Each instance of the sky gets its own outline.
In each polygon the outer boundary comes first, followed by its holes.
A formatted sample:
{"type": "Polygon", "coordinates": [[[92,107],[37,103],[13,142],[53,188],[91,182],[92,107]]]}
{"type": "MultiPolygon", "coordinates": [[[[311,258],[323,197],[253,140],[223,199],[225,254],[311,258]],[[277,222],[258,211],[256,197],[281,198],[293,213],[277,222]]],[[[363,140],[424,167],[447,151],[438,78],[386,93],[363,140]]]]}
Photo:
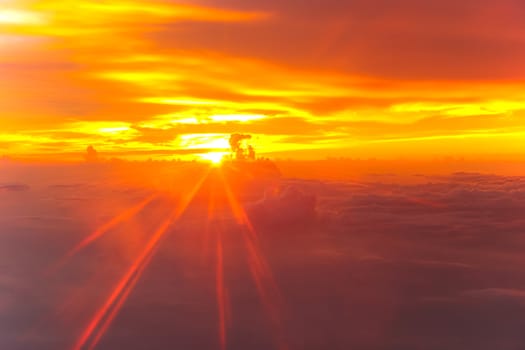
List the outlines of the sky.
{"type": "Polygon", "coordinates": [[[228,150],[228,136],[235,132],[253,135],[251,141],[261,155],[321,159],[328,156],[426,159],[443,156],[525,159],[525,65],[525,6],[522,0],[410,0],[388,1],[293,0],[95,1],[0,0],[0,154],[21,158],[78,159],[90,144],[100,153],[113,157],[170,157],[228,150]]]}

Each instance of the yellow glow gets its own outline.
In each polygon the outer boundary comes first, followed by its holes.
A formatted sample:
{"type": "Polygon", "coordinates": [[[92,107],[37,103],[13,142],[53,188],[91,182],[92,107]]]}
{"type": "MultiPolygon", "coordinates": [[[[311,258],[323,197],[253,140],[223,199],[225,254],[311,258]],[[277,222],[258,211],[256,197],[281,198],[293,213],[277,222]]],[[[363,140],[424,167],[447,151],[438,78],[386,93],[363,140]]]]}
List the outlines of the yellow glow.
{"type": "Polygon", "coordinates": [[[458,134],[442,135],[438,135],[415,137],[396,138],[388,139],[374,140],[369,143],[384,143],[411,142],[435,140],[460,139],[483,138],[493,138],[505,136],[508,137],[516,136],[522,138],[520,139],[525,140],[525,131],[511,132],[491,132],[481,131],[476,133],[474,132],[470,133],[458,134]]]}
{"type": "Polygon", "coordinates": [[[450,104],[448,103],[424,103],[426,102],[400,104],[396,105],[391,108],[391,112],[402,113],[414,113],[439,112],[445,115],[454,116],[485,115],[492,115],[503,114],[518,110],[522,110],[525,109],[525,103],[522,101],[498,101],[487,101],[476,103],[450,104]]]}
{"type": "Polygon", "coordinates": [[[147,85],[158,84],[164,82],[171,82],[180,78],[173,74],[158,72],[128,71],[130,72],[107,72],[97,73],[96,76],[107,79],[120,81],[142,85],[147,85]]]}
{"type": "Polygon", "coordinates": [[[248,109],[273,111],[278,110],[289,113],[292,113],[296,116],[309,117],[310,113],[294,107],[276,102],[240,102],[221,100],[217,100],[198,98],[183,98],[161,97],[143,97],[136,100],[138,102],[153,104],[167,105],[186,106],[209,106],[225,108],[239,111],[240,112],[248,109]]]}
{"type": "Polygon", "coordinates": [[[214,122],[228,122],[233,121],[242,122],[246,122],[263,119],[266,117],[264,115],[260,115],[240,114],[231,114],[229,115],[213,115],[209,117],[210,120],[214,122]]]}
{"type": "Polygon", "coordinates": [[[69,131],[80,132],[90,134],[98,134],[102,133],[107,134],[112,134],[133,131],[130,127],[130,123],[123,122],[87,121],[85,122],[77,122],[71,123],[64,125],[60,131],[69,131]]]}
{"type": "MultiPolygon", "coordinates": [[[[313,158],[324,158],[331,151],[338,156],[367,158],[373,150],[374,156],[427,156],[443,152],[481,154],[489,151],[522,154],[525,137],[525,82],[518,73],[514,79],[459,80],[450,75],[437,80],[375,75],[365,71],[323,67],[321,57],[310,60],[311,65],[297,64],[287,52],[268,52],[264,56],[234,36],[215,45],[205,31],[217,27],[208,23],[261,21],[274,15],[237,6],[225,8],[159,0],[120,0],[110,1],[70,0],[0,0],[0,155],[34,154],[76,154],[92,144],[100,152],[132,157],[138,154],[165,157],[174,149],[174,154],[194,158],[200,153],[215,155],[230,150],[228,139],[231,133],[251,134],[249,142],[259,155],[291,157],[300,152],[313,158]],[[167,24],[192,23],[180,31],[167,24]],[[151,35],[158,28],[167,35],[151,35]]],[[[519,62],[509,62],[508,70],[519,68],[519,62]]],[[[275,25],[275,22],[258,22],[257,26],[275,25]]],[[[249,23],[236,23],[240,30],[249,23]]]]}
{"type": "Polygon", "coordinates": [[[112,134],[130,130],[129,127],[125,126],[121,127],[110,127],[100,128],[99,131],[103,133],[108,133],[112,134]]]}
{"type": "Polygon", "coordinates": [[[186,118],[181,118],[171,119],[170,122],[177,124],[199,124],[199,120],[197,118],[193,117],[188,117],[186,118]]]}
{"type": "Polygon", "coordinates": [[[230,147],[228,140],[229,134],[185,134],[180,136],[180,147],[188,149],[199,149],[203,148],[208,149],[229,149],[230,147]]]}
{"type": "Polygon", "coordinates": [[[248,12],[232,11],[179,4],[173,5],[152,4],[136,2],[121,2],[115,1],[106,3],[94,2],[89,2],[80,2],[80,8],[90,11],[102,13],[113,14],[126,13],[124,14],[151,15],[163,17],[186,18],[192,18],[201,20],[220,21],[247,21],[268,18],[268,14],[257,12],[248,12]]]}
{"type": "Polygon", "coordinates": [[[221,163],[225,155],[229,153],[225,152],[210,152],[208,153],[200,154],[199,156],[204,160],[211,162],[213,164],[217,165],[221,163]]]}
{"type": "Polygon", "coordinates": [[[207,100],[202,99],[182,98],[172,98],[152,97],[150,98],[141,98],[137,100],[140,102],[158,104],[176,105],[189,106],[208,106],[213,105],[217,103],[217,101],[207,100]]]}
{"type": "Polygon", "coordinates": [[[267,118],[267,117],[263,115],[247,114],[218,114],[207,116],[187,116],[183,114],[169,114],[167,115],[162,115],[158,116],[158,120],[164,120],[167,122],[177,124],[190,124],[194,125],[199,124],[217,123],[238,122],[245,123],[253,121],[260,120],[267,118]]]}
{"type": "Polygon", "coordinates": [[[0,10],[0,25],[3,24],[17,25],[22,24],[30,25],[41,24],[45,23],[45,19],[43,15],[33,12],[21,10],[7,9],[3,9],[5,10],[0,10]]]}
{"type": "MultiPolygon", "coordinates": [[[[30,10],[12,9],[0,9],[0,25],[14,26],[19,33],[64,37],[79,35],[87,35],[114,34],[117,30],[128,29],[135,24],[150,24],[189,20],[207,22],[248,22],[265,20],[271,16],[267,13],[256,11],[244,11],[232,9],[224,9],[195,5],[172,4],[165,2],[127,1],[118,1],[62,0],[53,1],[49,0],[31,0],[26,2],[30,10]]],[[[95,39],[103,43],[108,39],[99,37],[95,39]]]]}

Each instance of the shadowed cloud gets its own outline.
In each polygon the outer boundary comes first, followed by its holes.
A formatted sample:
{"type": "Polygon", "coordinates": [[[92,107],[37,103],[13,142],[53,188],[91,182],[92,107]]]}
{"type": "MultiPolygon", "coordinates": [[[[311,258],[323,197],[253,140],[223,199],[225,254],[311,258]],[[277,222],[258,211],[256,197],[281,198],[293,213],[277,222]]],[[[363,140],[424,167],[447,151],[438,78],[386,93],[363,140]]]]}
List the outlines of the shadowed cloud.
{"type": "MultiPolygon", "coordinates": [[[[524,280],[522,276],[525,181],[522,177],[460,172],[450,175],[423,175],[404,178],[383,173],[350,182],[283,178],[278,188],[270,187],[264,197],[241,197],[236,207],[247,210],[262,252],[268,261],[285,302],[286,317],[282,321],[284,335],[291,346],[307,349],[332,348],[429,349],[514,349],[522,340],[524,280]]],[[[37,166],[9,165],[8,172],[33,188],[21,194],[4,196],[0,208],[3,285],[2,321],[9,320],[0,337],[2,347],[55,349],[69,347],[101,302],[149,239],[152,231],[174,206],[168,194],[195,177],[198,163],[155,164],[151,162],[107,165],[89,164],[74,166],[37,166]],[[70,261],[58,275],[41,283],[39,273],[97,228],[146,199],[153,189],[162,189],[161,195],[130,219],[116,226],[70,261]],[[38,169],[39,179],[29,176],[38,169]]],[[[225,340],[231,349],[273,349],[271,327],[266,324],[247,262],[242,231],[246,227],[229,209],[227,201],[216,198],[213,225],[206,225],[210,184],[193,201],[167,237],[100,342],[100,347],[139,349],[145,344],[154,348],[185,344],[197,349],[218,348],[215,261],[214,243],[216,231],[221,231],[221,294],[232,315],[225,340]]]]}

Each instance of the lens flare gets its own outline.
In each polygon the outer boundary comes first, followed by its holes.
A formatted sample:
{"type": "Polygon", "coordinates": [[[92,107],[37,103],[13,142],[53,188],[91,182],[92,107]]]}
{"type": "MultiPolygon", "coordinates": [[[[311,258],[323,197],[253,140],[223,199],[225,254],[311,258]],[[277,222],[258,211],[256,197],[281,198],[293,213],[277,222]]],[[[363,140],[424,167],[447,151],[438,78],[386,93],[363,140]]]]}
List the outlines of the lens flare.
{"type": "Polygon", "coordinates": [[[136,205],[125,210],[98,228],[76,245],[69,251],[66,254],[57,264],[47,271],[49,273],[55,271],[64,265],[67,261],[69,259],[107,233],[107,232],[125,221],[129,220],[136,215],[158,196],[158,194],[153,194],[148,197],[136,205]]]}
{"type": "Polygon", "coordinates": [[[248,266],[253,280],[256,286],[262,304],[272,324],[275,336],[279,349],[287,349],[288,347],[284,333],[281,312],[281,307],[284,303],[282,296],[270,268],[258,246],[259,240],[258,235],[244,208],[235,195],[230,185],[221,172],[221,178],[228,202],[237,222],[243,226],[242,233],[248,255],[248,266]]]}
{"type": "Polygon", "coordinates": [[[88,349],[92,349],[96,346],[107,330],[125,302],[130,293],[144,271],[168,230],[171,225],[183,214],[209,174],[209,170],[187,194],[181,198],[178,205],[161,224],[144,247],[144,248],[118,282],[106,300],[96,312],[86,327],[73,347],[74,350],[88,349]]]}

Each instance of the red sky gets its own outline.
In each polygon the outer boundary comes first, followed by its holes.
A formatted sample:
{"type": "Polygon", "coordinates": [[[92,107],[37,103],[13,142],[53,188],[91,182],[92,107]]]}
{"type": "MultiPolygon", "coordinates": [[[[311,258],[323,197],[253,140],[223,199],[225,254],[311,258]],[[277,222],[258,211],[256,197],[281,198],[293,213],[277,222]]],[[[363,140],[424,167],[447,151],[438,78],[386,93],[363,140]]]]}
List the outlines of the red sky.
{"type": "Polygon", "coordinates": [[[0,0],[0,153],[18,157],[64,155],[83,151],[89,143],[102,152],[125,156],[146,153],[165,157],[168,152],[228,148],[227,135],[235,131],[254,135],[253,142],[261,154],[321,159],[333,155],[380,158],[454,156],[498,158],[504,155],[523,160],[525,135],[525,65],[525,4],[518,0],[417,1],[257,0],[185,1],[30,1],[0,0]]]}

